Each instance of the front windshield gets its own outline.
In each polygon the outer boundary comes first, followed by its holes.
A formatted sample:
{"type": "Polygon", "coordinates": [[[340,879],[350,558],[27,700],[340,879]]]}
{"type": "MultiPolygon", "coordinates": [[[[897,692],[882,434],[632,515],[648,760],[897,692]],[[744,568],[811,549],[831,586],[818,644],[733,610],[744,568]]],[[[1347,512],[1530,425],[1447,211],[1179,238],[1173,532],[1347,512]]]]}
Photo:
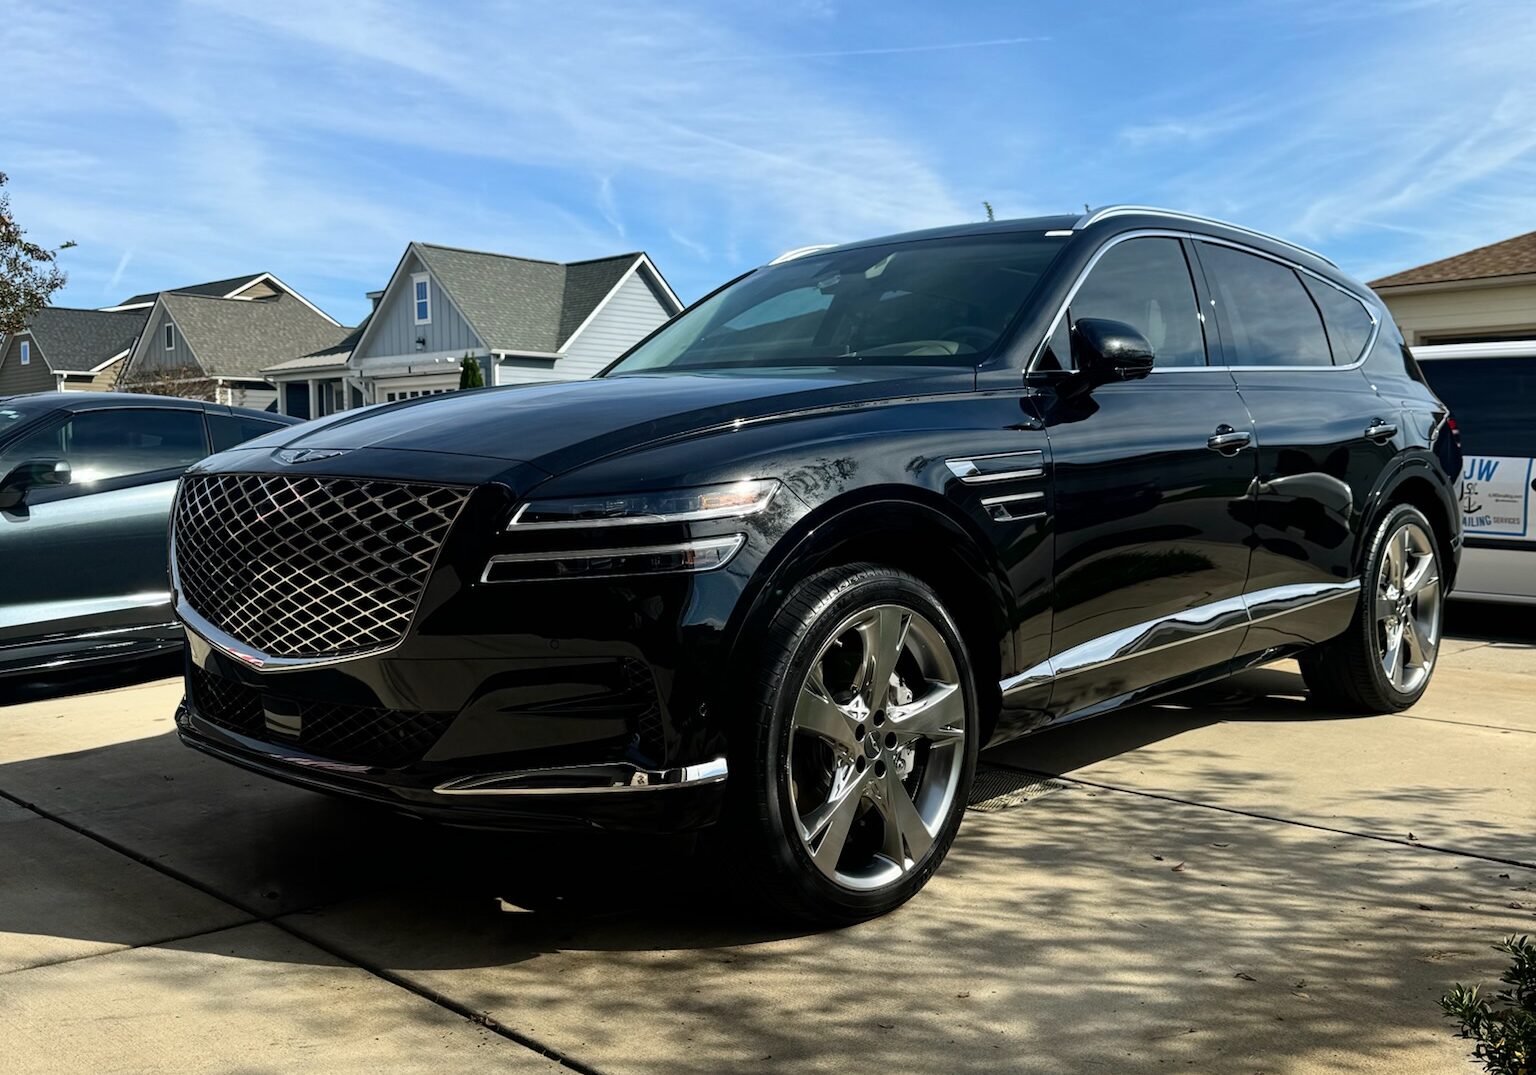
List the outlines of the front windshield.
{"type": "Polygon", "coordinates": [[[810,255],[759,270],[726,287],[675,320],[611,368],[608,375],[660,370],[905,364],[974,367],[987,360],[1064,242],[1039,232],[995,233],[877,245],[810,255]]]}

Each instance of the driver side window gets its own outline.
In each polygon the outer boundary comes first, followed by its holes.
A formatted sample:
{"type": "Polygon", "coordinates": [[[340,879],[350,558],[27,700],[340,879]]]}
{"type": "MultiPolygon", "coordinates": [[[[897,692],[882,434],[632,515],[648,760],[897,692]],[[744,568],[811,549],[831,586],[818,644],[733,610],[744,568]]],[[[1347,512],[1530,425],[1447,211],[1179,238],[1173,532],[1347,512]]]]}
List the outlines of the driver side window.
{"type": "MultiPolygon", "coordinates": [[[[1153,347],[1156,368],[1207,366],[1206,345],[1190,268],[1179,240],[1167,237],[1141,237],[1115,244],[1100,258],[1070,304],[1067,321],[1073,323],[1080,318],[1103,318],[1123,322],[1137,329],[1153,347]]],[[[1059,337],[1052,340],[1052,350],[1064,360],[1068,349],[1059,337]]]]}

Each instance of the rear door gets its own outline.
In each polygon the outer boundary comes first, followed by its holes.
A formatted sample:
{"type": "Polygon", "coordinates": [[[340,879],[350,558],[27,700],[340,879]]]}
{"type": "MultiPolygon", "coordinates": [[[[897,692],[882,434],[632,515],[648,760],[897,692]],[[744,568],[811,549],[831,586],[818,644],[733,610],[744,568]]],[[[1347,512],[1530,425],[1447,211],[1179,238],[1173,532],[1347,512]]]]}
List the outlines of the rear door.
{"type": "Polygon", "coordinates": [[[1374,318],[1360,301],[1339,287],[1281,260],[1215,240],[1194,243],[1212,293],[1226,362],[1256,425],[1258,478],[1253,505],[1254,545],[1249,584],[1256,617],[1267,616],[1249,634],[1243,650],[1251,652],[1328,637],[1345,627],[1351,614],[1355,542],[1367,498],[1382,471],[1403,444],[1396,413],[1374,392],[1358,365],[1375,334],[1374,318]],[[1323,611],[1301,617],[1282,615],[1317,602],[1323,611]]]}
{"type": "Polygon", "coordinates": [[[1420,367],[1437,395],[1447,404],[1460,432],[1463,462],[1457,493],[1462,512],[1465,548],[1455,590],[1467,597],[1475,594],[1536,600],[1536,517],[1532,517],[1536,494],[1536,354],[1534,345],[1530,356],[1463,356],[1432,359],[1420,352],[1420,367]]]}
{"type": "Polygon", "coordinates": [[[1186,241],[1169,235],[1140,235],[1115,242],[1098,256],[1052,335],[1049,356],[1066,355],[1069,326],[1081,317],[1106,318],[1128,323],[1144,334],[1155,350],[1154,371],[1146,378],[1073,393],[1069,378],[1038,398],[1051,447],[1055,538],[1052,655],[1048,672],[1056,678],[1050,706],[1059,717],[1126,700],[1139,691],[1222,665],[1233,656],[1247,618],[1241,599],[1248,575],[1250,524],[1241,508],[1255,474],[1252,422],[1227,371],[1209,365],[1207,339],[1186,241]]]}
{"type": "Polygon", "coordinates": [[[51,635],[170,623],[167,546],[169,512],[177,478],[186,467],[209,453],[201,410],[144,407],[88,410],[63,414],[0,451],[0,472],[31,460],[63,459],[71,465],[72,481],[69,485],[33,489],[21,506],[0,511],[0,556],[4,562],[6,585],[0,599],[0,646],[51,635]]]}

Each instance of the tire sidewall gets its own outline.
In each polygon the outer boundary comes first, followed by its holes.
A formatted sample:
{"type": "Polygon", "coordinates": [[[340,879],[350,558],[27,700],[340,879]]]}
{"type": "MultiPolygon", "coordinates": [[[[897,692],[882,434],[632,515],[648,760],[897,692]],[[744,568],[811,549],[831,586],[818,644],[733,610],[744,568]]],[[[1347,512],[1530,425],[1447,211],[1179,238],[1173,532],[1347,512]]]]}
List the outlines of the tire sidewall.
{"type": "Polygon", "coordinates": [[[834,582],[823,573],[801,584],[827,587],[825,596],[818,598],[808,622],[800,621],[788,653],[781,656],[767,704],[766,749],[757,754],[765,762],[753,776],[765,804],[772,853],[780,869],[792,870],[808,897],[851,921],[882,914],[906,901],[926,883],[943,859],[961,823],[976,764],[979,730],[977,695],[970,658],[954,622],[931,589],[909,575],[889,569],[867,568],[843,575],[834,582]],[[796,699],[811,664],[841,622],[860,610],[877,604],[901,604],[923,615],[937,628],[954,657],[965,702],[966,724],[965,752],[954,805],[924,859],[914,869],[884,887],[867,891],[847,890],[826,877],[811,859],[798,834],[786,766],[796,699]]]}

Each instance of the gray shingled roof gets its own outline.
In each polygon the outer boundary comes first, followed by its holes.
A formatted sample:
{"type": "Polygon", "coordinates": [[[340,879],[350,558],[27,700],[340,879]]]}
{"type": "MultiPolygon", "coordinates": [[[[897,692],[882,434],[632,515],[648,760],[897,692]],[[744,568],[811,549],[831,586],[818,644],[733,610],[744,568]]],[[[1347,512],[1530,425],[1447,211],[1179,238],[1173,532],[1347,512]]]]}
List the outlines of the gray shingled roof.
{"type": "Polygon", "coordinates": [[[207,376],[261,379],[263,369],[295,355],[309,355],[340,343],[351,331],[337,326],[288,294],[262,301],[213,298],[169,292],[160,296],[207,376]]]}
{"type": "Polygon", "coordinates": [[[265,367],[264,372],[276,373],[309,370],[340,369],[346,366],[347,361],[371,318],[371,312],[359,325],[351,329],[341,329],[348,334],[335,343],[310,353],[265,367]]]}
{"type": "Polygon", "coordinates": [[[111,312],[83,309],[48,307],[37,312],[28,327],[51,371],[85,372],[130,348],[140,333],[149,310],[111,312]]]}
{"type": "MultiPolygon", "coordinates": [[[[263,271],[221,280],[165,290],[170,293],[195,295],[222,298],[267,274],[263,271]]],[[[124,306],[151,303],[162,293],[157,291],[134,296],[118,304],[124,306]]]]}
{"type": "Polygon", "coordinates": [[[414,246],[423,262],[490,350],[556,353],[642,254],[637,252],[584,262],[566,264],[418,243],[414,246]]]}

